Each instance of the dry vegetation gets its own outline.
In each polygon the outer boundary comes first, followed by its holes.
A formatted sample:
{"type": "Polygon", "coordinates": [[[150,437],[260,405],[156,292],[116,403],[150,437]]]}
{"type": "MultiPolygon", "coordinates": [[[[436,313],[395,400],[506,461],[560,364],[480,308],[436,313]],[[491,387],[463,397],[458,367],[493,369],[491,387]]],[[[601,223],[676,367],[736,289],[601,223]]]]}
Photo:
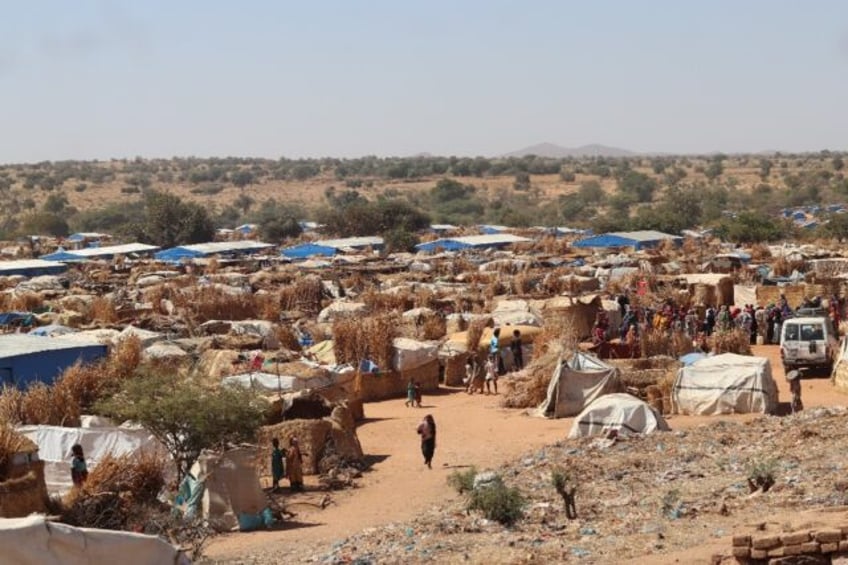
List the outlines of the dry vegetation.
{"type": "Polygon", "coordinates": [[[391,367],[393,348],[393,340],[397,335],[399,323],[397,317],[391,314],[378,314],[372,316],[354,319],[350,318],[341,319],[334,322],[332,331],[336,361],[340,363],[350,363],[358,367],[359,360],[372,359],[382,370],[391,367]]]}

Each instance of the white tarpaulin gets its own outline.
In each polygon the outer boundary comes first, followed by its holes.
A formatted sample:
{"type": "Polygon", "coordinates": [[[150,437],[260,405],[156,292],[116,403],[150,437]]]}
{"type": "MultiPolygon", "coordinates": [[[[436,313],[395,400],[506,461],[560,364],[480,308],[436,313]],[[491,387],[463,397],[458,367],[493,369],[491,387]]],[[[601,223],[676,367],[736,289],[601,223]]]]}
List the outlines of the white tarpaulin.
{"type": "Polygon", "coordinates": [[[88,565],[104,563],[118,563],[125,565],[177,564],[182,565],[191,562],[175,548],[156,536],[117,531],[73,527],[66,524],[47,521],[43,515],[33,515],[25,518],[0,519],[0,544],[2,551],[0,562],[18,565],[88,565]]]}
{"type": "Polygon", "coordinates": [[[439,342],[433,341],[419,341],[407,338],[395,338],[393,341],[394,352],[392,361],[392,365],[395,370],[402,371],[406,371],[417,368],[438,359],[439,342]]]}
{"type": "Polygon", "coordinates": [[[672,406],[675,413],[698,415],[749,413],[773,413],[778,406],[778,395],[777,386],[772,376],[769,360],[765,358],[726,353],[702,359],[679,370],[672,391],[672,406]]]}
{"type": "Polygon", "coordinates": [[[221,454],[203,453],[192,466],[191,474],[205,485],[202,503],[203,517],[211,521],[215,527],[225,531],[237,526],[239,514],[259,514],[268,505],[268,500],[260,485],[254,465],[257,455],[256,449],[238,448],[221,454]]]}
{"type": "Polygon", "coordinates": [[[579,413],[590,403],[603,395],[620,391],[621,387],[618,369],[608,365],[596,357],[582,352],[578,352],[568,361],[560,360],[550,380],[545,401],[539,406],[538,414],[545,417],[558,418],[573,416],[579,413]]]}
{"type": "Polygon", "coordinates": [[[237,385],[247,388],[252,386],[266,392],[292,392],[327,387],[351,381],[355,378],[355,373],[351,367],[341,368],[341,372],[331,372],[326,375],[309,377],[298,377],[286,375],[279,375],[261,372],[247,373],[226,377],[221,381],[224,386],[237,385]]]}
{"type": "Polygon", "coordinates": [[[72,458],[71,447],[75,444],[82,445],[89,470],[92,470],[103,457],[108,454],[115,456],[137,453],[143,450],[158,450],[166,456],[168,451],[148,431],[140,428],[103,427],[87,428],[75,428],[39,425],[17,427],[18,432],[35,442],[39,448],[39,458],[45,461],[45,478],[48,491],[52,493],[65,493],[72,487],[70,468],[72,458]]]}
{"type": "Polygon", "coordinates": [[[576,438],[594,436],[604,436],[614,431],[620,436],[649,434],[658,431],[669,431],[669,427],[663,417],[645,402],[631,395],[624,393],[616,393],[602,396],[591,403],[576,417],[569,434],[568,438],[576,438]]]}
{"type": "Polygon", "coordinates": [[[741,308],[749,304],[757,306],[756,290],[756,286],[734,285],[734,305],[741,308]]]}

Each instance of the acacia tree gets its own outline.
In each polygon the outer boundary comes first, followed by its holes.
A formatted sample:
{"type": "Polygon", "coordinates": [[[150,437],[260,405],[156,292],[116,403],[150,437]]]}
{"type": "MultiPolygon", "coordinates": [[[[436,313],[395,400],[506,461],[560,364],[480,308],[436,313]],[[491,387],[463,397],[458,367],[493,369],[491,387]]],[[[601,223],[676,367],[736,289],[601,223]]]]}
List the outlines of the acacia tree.
{"type": "Polygon", "coordinates": [[[252,440],[263,422],[267,407],[266,401],[252,390],[240,387],[205,388],[190,380],[183,380],[175,375],[143,373],[123,381],[120,391],[96,405],[96,411],[119,421],[131,421],[139,423],[164,445],[174,461],[179,481],[186,474],[204,449],[223,448],[228,445],[252,440]]]}
{"type": "Polygon", "coordinates": [[[163,247],[173,247],[173,246],[211,241],[214,236],[215,230],[213,222],[204,208],[194,202],[185,202],[177,196],[169,193],[150,191],[144,197],[144,209],[141,221],[136,226],[135,233],[139,240],[163,247]]]}

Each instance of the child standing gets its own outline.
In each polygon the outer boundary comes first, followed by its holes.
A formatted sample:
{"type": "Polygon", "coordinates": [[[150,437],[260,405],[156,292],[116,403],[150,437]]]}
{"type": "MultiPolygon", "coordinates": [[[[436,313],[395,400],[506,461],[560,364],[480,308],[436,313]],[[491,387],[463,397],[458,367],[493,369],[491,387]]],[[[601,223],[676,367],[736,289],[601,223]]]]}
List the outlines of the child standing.
{"type": "Polygon", "coordinates": [[[422,405],[422,393],[420,384],[416,382],[414,385],[414,398],[415,406],[421,409],[422,405]]]}
{"type": "Polygon", "coordinates": [[[79,444],[72,445],[72,451],[73,457],[71,465],[71,476],[73,484],[78,487],[82,486],[87,478],[88,474],[86,461],[85,460],[82,446],[79,444]]]}
{"type": "Polygon", "coordinates": [[[490,394],[492,385],[494,388],[494,393],[497,394],[497,368],[495,359],[490,356],[486,362],[486,375],[485,380],[486,390],[486,394],[490,394]]]}
{"type": "Polygon", "coordinates": [[[273,485],[272,492],[277,492],[279,486],[279,482],[285,477],[284,466],[284,459],[286,455],[286,451],[279,448],[279,439],[275,438],[271,441],[273,447],[271,455],[271,462],[273,485]]]}
{"type": "Polygon", "coordinates": [[[405,403],[405,407],[410,407],[414,406],[416,397],[416,389],[415,391],[416,383],[411,379],[409,379],[407,387],[407,399],[405,403]]]}

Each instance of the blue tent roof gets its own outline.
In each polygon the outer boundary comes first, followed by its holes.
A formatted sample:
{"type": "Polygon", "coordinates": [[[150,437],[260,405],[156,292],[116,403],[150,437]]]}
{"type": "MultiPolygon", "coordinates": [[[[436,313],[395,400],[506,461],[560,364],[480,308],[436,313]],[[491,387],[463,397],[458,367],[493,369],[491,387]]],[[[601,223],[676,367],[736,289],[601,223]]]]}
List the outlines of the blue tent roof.
{"type": "Polygon", "coordinates": [[[154,258],[158,261],[179,263],[182,259],[191,259],[205,256],[204,253],[182,247],[176,247],[160,251],[154,254],[154,258]]]}
{"type": "Polygon", "coordinates": [[[49,261],[70,262],[81,262],[86,259],[72,253],[68,252],[63,248],[59,247],[57,251],[53,253],[41,256],[40,259],[49,261]]]}
{"type": "Polygon", "coordinates": [[[446,251],[456,251],[471,248],[471,245],[450,239],[440,239],[434,241],[422,243],[415,246],[415,249],[419,251],[430,252],[434,252],[440,249],[446,251]]]}
{"type": "Polygon", "coordinates": [[[281,251],[281,254],[287,257],[295,259],[306,258],[314,256],[332,256],[336,254],[337,250],[336,248],[309,243],[305,243],[293,247],[287,248],[281,251]]]}
{"type": "Polygon", "coordinates": [[[647,230],[646,231],[624,232],[611,232],[583,239],[574,243],[573,246],[580,248],[591,248],[632,247],[637,250],[654,247],[664,240],[671,239],[676,242],[680,242],[682,238],[659,232],[647,230]]]}

